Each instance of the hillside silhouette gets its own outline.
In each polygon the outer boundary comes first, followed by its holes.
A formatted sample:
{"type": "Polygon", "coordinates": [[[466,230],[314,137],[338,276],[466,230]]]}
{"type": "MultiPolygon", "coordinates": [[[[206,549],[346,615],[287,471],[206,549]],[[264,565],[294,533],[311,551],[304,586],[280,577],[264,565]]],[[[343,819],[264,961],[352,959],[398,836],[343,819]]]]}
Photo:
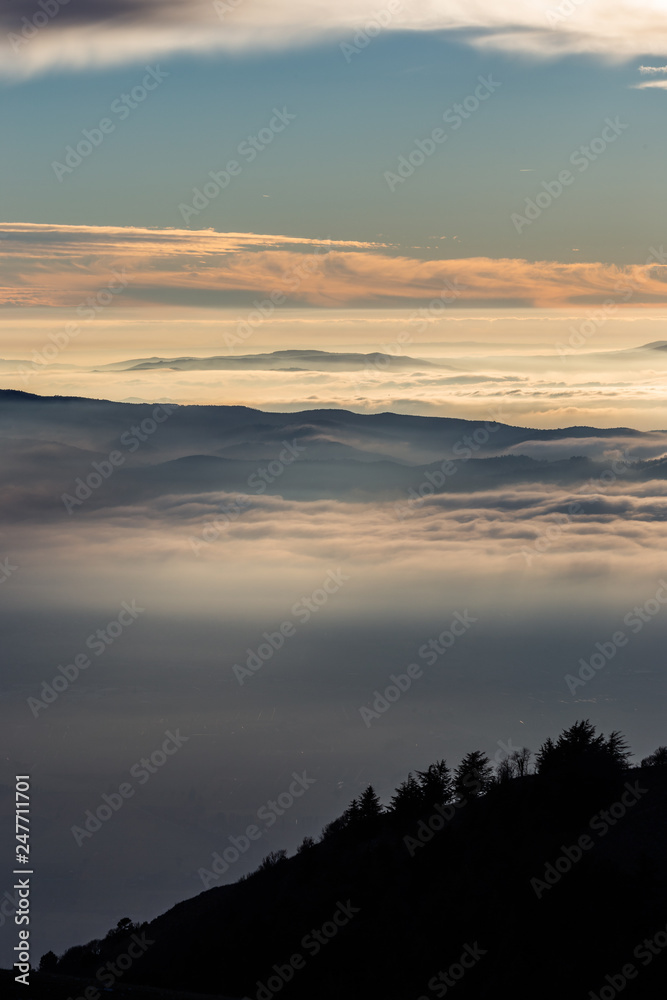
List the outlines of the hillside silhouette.
{"type": "Polygon", "coordinates": [[[307,837],[292,858],[280,850],[269,855],[255,872],[230,885],[210,889],[140,926],[125,918],[104,939],[71,948],[61,956],[46,954],[29,996],[83,997],[85,987],[98,987],[100,996],[145,997],[139,986],[182,993],[268,1000],[276,996],[305,1000],[429,1000],[434,997],[483,998],[644,998],[654,1000],[666,994],[667,954],[667,748],[661,746],[638,766],[629,765],[630,752],[621,733],[601,734],[585,719],[542,745],[534,755],[523,747],[493,766],[484,752],[472,750],[454,769],[441,760],[407,777],[384,807],[370,786],[324,829],[318,842],[307,837]],[[134,940],[138,956],[120,976],[102,981],[97,972],[129,950],[134,940]]]}

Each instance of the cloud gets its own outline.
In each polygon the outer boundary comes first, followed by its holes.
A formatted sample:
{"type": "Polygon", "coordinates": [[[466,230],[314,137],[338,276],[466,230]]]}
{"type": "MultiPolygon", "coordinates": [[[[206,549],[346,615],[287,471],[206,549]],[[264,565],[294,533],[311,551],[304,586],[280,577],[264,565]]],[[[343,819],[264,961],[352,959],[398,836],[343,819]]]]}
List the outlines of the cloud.
{"type": "Polygon", "coordinates": [[[633,85],[633,89],[667,89],[667,80],[650,80],[644,82],[633,85]]]}
{"type": "Polygon", "coordinates": [[[650,66],[645,66],[643,65],[639,67],[639,72],[642,74],[652,74],[661,73],[663,74],[667,73],[667,66],[656,67],[650,66]]]}
{"type": "Polygon", "coordinates": [[[360,248],[387,247],[391,244],[362,242],[247,233],[221,233],[212,229],[196,230],[171,228],[153,229],[145,227],[97,226],[77,225],[57,225],[37,223],[9,223],[0,223],[0,238],[11,244],[18,242],[23,245],[32,242],[51,245],[54,253],[69,252],[72,247],[77,246],[81,254],[93,253],[98,244],[108,249],[114,245],[114,238],[118,241],[118,251],[126,252],[133,244],[151,248],[155,254],[161,249],[168,254],[172,245],[183,249],[189,246],[191,253],[199,255],[208,251],[216,253],[254,247],[279,247],[291,245],[316,246],[338,246],[360,248]]]}
{"type": "MultiPolygon", "coordinates": [[[[486,587],[503,579],[514,586],[544,579],[563,580],[580,587],[588,573],[627,584],[636,577],[664,575],[664,548],[667,543],[667,501],[664,481],[623,487],[597,493],[536,484],[429,497],[405,519],[397,521],[394,502],[295,501],[276,496],[256,497],[240,518],[229,521],[219,513],[228,508],[236,494],[215,493],[171,495],[98,510],[82,509],[75,525],[70,520],[14,522],[11,551],[20,554],[21,571],[53,580],[79,575],[82,550],[90,573],[101,564],[107,567],[109,593],[118,592],[119,581],[139,592],[149,566],[154,600],[181,614],[191,608],[197,616],[220,607],[220,561],[226,566],[226,612],[242,614],[252,588],[279,610],[286,593],[298,595],[313,566],[348,564],[374,583],[364,601],[381,609],[387,577],[416,578],[421,588],[442,579],[442,565],[461,588],[471,579],[486,587]],[[182,582],[178,592],[170,592],[168,577],[182,582]],[[262,580],[257,579],[257,565],[262,567],[262,580]]],[[[51,585],[53,605],[67,599],[51,585]]]]}
{"type": "Polygon", "coordinates": [[[0,303],[6,305],[41,305],[78,306],[87,296],[107,287],[116,269],[125,272],[126,283],[117,301],[214,306],[229,305],[240,292],[250,297],[280,291],[291,301],[319,306],[433,304],[433,310],[455,303],[502,303],[554,307],[570,303],[589,305],[617,295],[619,286],[633,287],[633,305],[667,303],[667,264],[619,265],[580,261],[569,263],[486,257],[428,260],[387,254],[388,244],[317,240],[308,238],[168,229],[68,226],[11,223],[0,225],[0,303]]]}
{"type": "Polygon", "coordinates": [[[566,15],[554,0],[508,0],[500,5],[496,0],[432,0],[418,4],[403,3],[395,13],[376,0],[340,0],[335,5],[325,0],[243,0],[239,3],[205,0],[126,0],[80,0],[74,3],[50,0],[47,13],[32,0],[15,0],[0,16],[3,40],[0,44],[0,71],[9,76],[27,76],[57,68],[72,70],[156,59],[175,53],[243,53],[291,48],[326,41],[354,41],[355,34],[372,25],[367,38],[373,38],[379,31],[449,32],[463,43],[545,58],[573,54],[587,54],[620,60],[667,53],[667,10],[660,0],[586,0],[566,15]]]}

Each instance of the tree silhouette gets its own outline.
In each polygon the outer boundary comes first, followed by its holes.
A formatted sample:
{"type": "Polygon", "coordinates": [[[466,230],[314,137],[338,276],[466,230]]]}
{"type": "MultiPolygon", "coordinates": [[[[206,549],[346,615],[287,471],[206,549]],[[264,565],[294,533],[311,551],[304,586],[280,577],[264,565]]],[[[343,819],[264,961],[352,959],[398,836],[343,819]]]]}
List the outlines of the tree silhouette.
{"type": "Polygon", "coordinates": [[[353,799],[343,815],[343,827],[356,834],[369,833],[376,827],[383,812],[383,807],[372,785],[368,785],[359,798],[353,799]]]}
{"type": "Polygon", "coordinates": [[[125,936],[133,930],[135,929],[135,926],[129,917],[124,917],[119,920],[114,928],[111,928],[107,933],[106,938],[120,938],[125,936]]]}
{"type": "Polygon", "coordinates": [[[344,812],[342,817],[344,826],[355,826],[360,818],[360,804],[358,798],[353,798],[346,810],[344,812]]]}
{"type": "MultiPolygon", "coordinates": [[[[667,765],[666,745],[643,760],[644,770],[627,769],[628,747],[621,733],[601,734],[585,719],[541,745],[537,773],[528,775],[531,755],[527,748],[507,749],[493,779],[492,761],[479,749],[464,756],[452,777],[443,759],[409,776],[394,793],[391,810],[383,808],[373,787],[368,785],[325,830],[317,847],[308,836],[289,860],[283,851],[272,852],[255,872],[241,877],[234,887],[212,888],[138,929],[146,931],[152,947],[128,969],[126,983],[189,992],[194,982],[198,995],[254,996],[253,982],[265,982],[272,964],[332,912],[332,900],[350,900],[365,916],[354,919],[332,948],[289,986],[295,1000],[341,996],[354,1000],[377,996],[392,1000],[418,995],[434,969],[454,969],[451,942],[469,941],[468,954],[476,953],[477,939],[489,953],[462,988],[466,996],[567,997],[575,986],[600,983],[600,969],[617,968],[618,955],[664,924],[664,902],[667,874],[661,823],[667,806],[667,784],[657,765],[667,765]],[[617,821],[622,834],[606,839],[604,851],[575,847],[583,830],[602,836],[617,821]],[[583,949],[572,949],[572,927],[596,927],[583,949]],[[391,961],[368,964],[369,945],[391,948],[391,961]],[[509,938],[520,960],[509,964],[490,957],[506,954],[509,938]],[[633,808],[632,800],[651,790],[649,808],[633,808]],[[395,810],[414,810],[407,826],[397,820],[395,810]],[[470,798],[474,802],[461,810],[455,807],[470,798]],[[556,871],[560,887],[552,891],[556,871]]],[[[70,949],[59,959],[48,952],[39,968],[91,981],[100,969],[126,951],[135,926],[126,917],[105,939],[70,949]]],[[[664,994],[664,973],[651,961],[636,1000],[651,1000],[664,994]]]]}
{"type": "Polygon", "coordinates": [[[358,798],[354,797],[341,816],[329,823],[323,828],[320,838],[320,843],[344,832],[349,832],[355,835],[362,833],[369,833],[375,828],[384,812],[383,806],[372,785],[368,785],[358,798]]]}
{"type": "Polygon", "coordinates": [[[47,951],[41,958],[39,964],[39,971],[47,973],[55,971],[58,963],[58,958],[53,951],[47,951]]]}
{"type": "Polygon", "coordinates": [[[383,809],[380,800],[375,791],[372,785],[368,785],[360,797],[358,805],[359,815],[360,821],[364,823],[372,822],[381,816],[383,809]]]}
{"type": "Polygon", "coordinates": [[[448,802],[452,796],[452,780],[450,771],[445,760],[441,759],[432,764],[424,771],[417,771],[419,788],[421,795],[421,804],[424,811],[431,811],[436,805],[448,802]]]}
{"type": "Polygon", "coordinates": [[[531,752],[526,746],[515,750],[497,765],[495,775],[497,781],[501,783],[526,776],[529,772],[529,765],[531,752]]]}
{"type": "Polygon", "coordinates": [[[497,764],[495,772],[495,777],[497,782],[504,784],[510,781],[516,777],[516,771],[514,763],[509,756],[508,756],[497,764]]]}
{"type": "Polygon", "coordinates": [[[660,746],[649,755],[641,760],[641,766],[662,766],[667,765],[667,746],[660,746]]]}
{"type": "Polygon", "coordinates": [[[626,769],[631,755],[626,740],[619,731],[613,731],[608,737],[596,732],[596,727],[587,719],[578,722],[560,734],[556,742],[549,738],[542,745],[537,755],[537,770],[540,775],[585,776],[619,773],[626,769]]]}
{"type": "Polygon", "coordinates": [[[347,823],[344,812],[344,814],[336,818],[324,826],[320,835],[320,842],[328,840],[341,832],[346,827],[347,823]]]}
{"type": "Polygon", "coordinates": [[[510,757],[515,769],[515,773],[517,777],[524,777],[530,773],[530,759],[532,755],[531,751],[526,747],[522,747],[510,753],[510,757]]]}
{"type": "Polygon", "coordinates": [[[629,745],[627,741],[620,731],[615,730],[610,733],[605,744],[605,748],[614,763],[618,765],[619,769],[624,770],[627,768],[629,759],[632,755],[629,745]]]}
{"type": "Polygon", "coordinates": [[[420,813],[422,802],[422,789],[419,781],[409,772],[407,779],[398,786],[390,802],[390,811],[400,820],[411,820],[420,813]]]}
{"type": "Polygon", "coordinates": [[[271,851],[262,861],[259,866],[260,871],[270,869],[286,861],[287,859],[287,851],[283,849],[279,850],[271,851]]]}
{"type": "Polygon", "coordinates": [[[459,800],[470,797],[474,798],[485,793],[493,783],[493,768],[487,755],[480,751],[472,751],[464,757],[454,773],[454,792],[459,800]]]}

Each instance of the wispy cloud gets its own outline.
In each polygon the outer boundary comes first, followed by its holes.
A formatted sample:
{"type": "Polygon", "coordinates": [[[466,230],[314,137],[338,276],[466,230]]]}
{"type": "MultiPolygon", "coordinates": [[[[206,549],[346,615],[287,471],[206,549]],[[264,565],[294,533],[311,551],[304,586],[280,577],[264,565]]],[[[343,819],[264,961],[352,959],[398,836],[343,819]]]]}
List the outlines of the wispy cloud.
{"type": "Polygon", "coordinates": [[[667,79],[662,80],[649,80],[633,85],[633,89],[667,89],[667,79]]]}
{"type": "MultiPolygon", "coordinates": [[[[53,0],[53,13],[46,15],[34,0],[16,0],[0,14],[0,72],[10,76],[28,76],[55,68],[78,69],[159,58],[175,52],[245,52],[281,49],[329,40],[342,42],[376,18],[381,7],[377,0],[340,0],[335,5],[325,0],[246,0],[221,12],[208,0],[115,0],[79,0],[69,5],[53,0]]],[[[660,0],[588,0],[574,10],[574,16],[559,16],[559,7],[551,0],[509,0],[501,5],[494,0],[432,0],[428,3],[402,5],[386,26],[387,31],[451,31],[463,43],[544,57],[589,53],[604,58],[628,59],[647,54],[667,54],[667,10],[660,0]]]]}
{"type": "Polygon", "coordinates": [[[369,305],[406,305],[438,298],[444,288],[457,287],[457,302],[501,303],[546,306],[598,302],[618,292],[619,283],[633,287],[632,305],[667,303],[667,263],[619,266],[598,262],[562,262],[480,257],[428,260],[390,254],[386,244],[322,240],[284,236],[167,229],[38,225],[13,223],[0,226],[0,304],[76,306],[84,296],[104,284],[113,268],[123,268],[129,279],[122,298],[137,303],[171,303],[189,305],[226,305],[231,293],[265,294],[277,289],[284,292],[291,301],[320,306],[369,305]],[[314,249],[317,253],[317,267],[313,267],[314,249]]]}

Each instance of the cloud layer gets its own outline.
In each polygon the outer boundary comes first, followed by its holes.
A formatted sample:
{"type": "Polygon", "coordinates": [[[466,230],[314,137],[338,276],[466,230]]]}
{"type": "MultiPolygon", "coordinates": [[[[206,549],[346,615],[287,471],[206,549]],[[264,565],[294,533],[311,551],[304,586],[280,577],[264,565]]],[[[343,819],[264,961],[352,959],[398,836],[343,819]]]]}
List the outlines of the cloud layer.
{"type": "Polygon", "coordinates": [[[273,291],[284,293],[291,301],[320,306],[411,304],[439,298],[451,302],[506,303],[545,306],[601,302],[625,289],[633,305],[667,303],[667,265],[656,263],[622,266],[593,262],[567,263],[479,257],[442,260],[426,260],[387,253],[388,244],[335,241],[274,235],[219,233],[212,230],[159,229],[9,223],[0,225],[0,304],[77,306],[83,297],[106,286],[115,268],[124,270],[127,280],[122,299],[137,302],[221,306],[229,303],[229,293],[268,294],[273,291]]]}
{"type": "Polygon", "coordinates": [[[329,40],[354,42],[356,33],[366,32],[367,43],[381,31],[444,31],[472,45],[541,57],[582,54],[618,59],[667,54],[667,10],[660,0],[575,0],[559,4],[552,0],[513,0],[500,4],[491,0],[430,0],[417,4],[371,0],[343,0],[335,5],[323,0],[291,0],[277,5],[273,0],[189,0],[187,6],[177,0],[83,0],[65,4],[60,0],[45,0],[46,11],[31,0],[17,0],[0,15],[2,34],[0,72],[13,76],[27,76],[56,67],[76,69],[152,59],[180,52],[237,53],[286,48],[329,40]]]}

